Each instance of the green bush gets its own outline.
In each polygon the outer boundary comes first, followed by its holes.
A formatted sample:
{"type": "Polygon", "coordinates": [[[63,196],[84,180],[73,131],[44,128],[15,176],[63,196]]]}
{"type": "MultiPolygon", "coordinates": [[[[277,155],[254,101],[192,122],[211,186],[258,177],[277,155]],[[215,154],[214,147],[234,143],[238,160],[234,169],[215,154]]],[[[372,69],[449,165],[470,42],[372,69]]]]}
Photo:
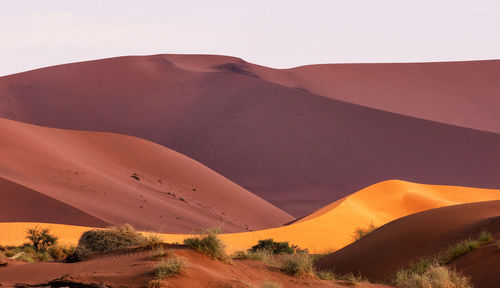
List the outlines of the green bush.
{"type": "Polygon", "coordinates": [[[208,229],[203,232],[203,234],[197,237],[184,239],[184,244],[189,247],[198,251],[215,259],[223,261],[227,261],[229,258],[225,253],[225,245],[222,240],[221,241],[217,235],[220,231],[219,229],[208,229]]]}
{"type": "Polygon", "coordinates": [[[366,228],[361,228],[359,227],[355,229],[354,234],[354,240],[357,241],[364,237],[378,228],[378,227],[373,224],[373,222],[366,228]]]}
{"type": "Polygon", "coordinates": [[[480,247],[482,243],[478,240],[467,239],[459,242],[449,247],[445,252],[441,254],[438,258],[440,264],[447,264],[453,260],[467,253],[480,247]]]}
{"type": "Polygon", "coordinates": [[[271,252],[271,253],[275,255],[284,254],[291,254],[295,253],[295,252],[294,248],[290,247],[288,242],[277,242],[270,238],[270,239],[259,240],[257,245],[256,245],[252,247],[247,251],[252,252],[254,252],[266,250],[271,252]]]}
{"type": "Polygon", "coordinates": [[[472,288],[469,278],[462,275],[454,270],[436,263],[432,263],[423,273],[417,273],[409,269],[403,269],[397,272],[393,282],[394,285],[399,288],[472,288]]]}
{"type": "Polygon", "coordinates": [[[150,235],[145,238],[144,248],[149,249],[156,249],[161,247],[163,243],[162,238],[158,235],[153,234],[151,235],[150,235]]]}
{"type": "Polygon", "coordinates": [[[296,276],[309,275],[313,275],[313,264],[311,258],[306,254],[300,253],[298,254],[293,254],[286,257],[281,265],[280,270],[285,273],[291,275],[296,276]]]}
{"type": "Polygon", "coordinates": [[[171,256],[173,257],[170,257],[165,260],[163,260],[156,266],[155,271],[157,279],[161,280],[176,274],[180,273],[182,269],[186,266],[186,259],[175,256],[171,256]]]}
{"type": "Polygon", "coordinates": [[[37,226],[33,228],[27,229],[27,234],[26,238],[30,240],[32,246],[35,250],[36,252],[45,251],[50,247],[56,244],[57,242],[57,237],[51,234],[50,235],[49,229],[44,228],[44,229],[41,228],[37,226]]]}

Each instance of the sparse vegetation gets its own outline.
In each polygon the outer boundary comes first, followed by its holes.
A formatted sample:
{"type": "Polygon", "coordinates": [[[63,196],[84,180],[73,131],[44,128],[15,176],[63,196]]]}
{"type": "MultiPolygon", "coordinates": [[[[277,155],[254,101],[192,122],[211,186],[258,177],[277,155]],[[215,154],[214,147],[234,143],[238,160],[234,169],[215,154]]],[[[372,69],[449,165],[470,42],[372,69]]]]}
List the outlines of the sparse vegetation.
{"type": "Polygon", "coordinates": [[[345,285],[346,284],[350,286],[355,286],[363,282],[369,282],[368,280],[364,278],[360,275],[355,275],[351,272],[341,276],[338,276],[338,279],[345,281],[345,285]]]}
{"type": "Polygon", "coordinates": [[[169,250],[165,250],[161,247],[154,249],[150,257],[151,260],[159,260],[166,257],[170,257],[174,254],[169,250]]]}
{"type": "Polygon", "coordinates": [[[270,251],[266,250],[258,250],[254,252],[254,251],[249,250],[246,254],[244,251],[239,251],[235,252],[232,258],[239,259],[247,259],[254,260],[270,264],[274,264],[274,262],[272,258],[273,255],[270,251]]]}
{"type": "Polygon", "coordinates": [[[138,181],[140,181],[140,178],[137,173],[133,173],[133,175],[131,175],[131,177],[138,181]]]}
{"type": "Polygon", "coordinates": [[[480,241],[481,245],[488,243],[493,240],[492,234],[490,232],[484,231],[482,231],[478,239],[480,241]]]}
{"type": "Polygon", "coordinates": [[[418,273],[409,269],[403,269],[397,272],[393,284],[399,288],[472,288],[469,278],[462,275],[456,271],[447,267],[433,262],[423,273],[418,273]]]}
{"type": "Polygon", "coordinates": [[[41,228],[37,226],[34,227],[27,230],[27,234],[26,238],[30,241],[33,248],[34,248],[36,252],[44,252],[50,247],[56,244],[57,242],[57,237],[51,234],[47,228],[41,228]]]}
{"type": "Polygon", "coordinates": [[[316,277],[322,280],[335,280],[338,278],[334,271],[330,270],[316,270],[315,273],[316,277]]]}
{"type": "Polygon", "coordinates": [[[144,241],[143,248],[148,249],[155,249],[160,248],[163,243],[162,238],[158,235],[154,234],[150,234],[152,235],[147,236],[144,241]]]}
{"type": "Polygon", "coordinates": [[[184,239],[183,243],[187,246],[215,259],[223,261],[227,261],[230,259],[228,255],[225,254],[225,245],[221,239],[216,234],[220,233],[220,229],[216,228],[211,228],[213,229],[208,229],[202,232],[202,234],[197,237],[184,239]]]}
{"type": "Polygon", "coordinates": [[[354,241],[357,241],[364,237],[378,228],[378,227],[373,224],[373,221],[367,228],[363,228],[359,227],[355,229],[354,234],[354,241]]]}
{"type": "Polygon", "coordinates": [[[262,283],[261,288],[281,288],[282,286],[280,284],[267,280],[262,283]]]}
{"type": "Polygon", "coordinates": [[[165,260],[163,260],[156,266],[155,271],[156,276],[158,280],[162,280],[175,274],[179,274],[186,265],[186,260],[183,258],[172,255],[173,256],[169,257],[165,260]]]}
{"type": "Polygon", "coordinates": [[[313,264],[311,259],[308,254],[302,253],[288,255],[284,260],[281,265],[280,270],[285,273],[290,275],[297,276],[309,275],[313,275],[313,264]]]}

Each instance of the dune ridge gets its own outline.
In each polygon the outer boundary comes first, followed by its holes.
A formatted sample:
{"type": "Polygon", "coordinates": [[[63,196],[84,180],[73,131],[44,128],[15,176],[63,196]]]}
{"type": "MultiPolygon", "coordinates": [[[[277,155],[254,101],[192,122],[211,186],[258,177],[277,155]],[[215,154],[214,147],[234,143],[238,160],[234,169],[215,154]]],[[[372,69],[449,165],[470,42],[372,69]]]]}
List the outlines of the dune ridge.
{"type": "Polygon", "coordinates": [[[37,126],[0,118],[0,159],[0,179],[4,179],[1,194],[9,195],[2,199],[2,205],[12,205],[18,202],[18,210],[13,213],[8,209],[0,211],[0,218],[4,221],[46,221],[82,225],[107,226],[111,224],[129,223],[143,230],[167,231],[173,233],[188,233],[204,227],[219,226],[226,231],[243,231],[277,226],[291,220],[291,216],[199,163],[165,147],[134,137],[109,133],[74,131],[37,126]],[[69,207],[87,215],[85,219],[72,215],[69,207]],[[64,210],[52,209],[55,201],[64,207],[69,214],[61,214],[64,210]],[[52,208],[39,210],[45,205],[52,208]]]}
{"type": "Polygon", "coordinates": [[[500,135],[477,130],[494,131],[498,120],[498,61],[415,64],[376,64],[309,66],[283,70],[277,70],[255,65],[233,57],[198,55],[154,55],[135,57],[121,57],[56,66],[0,77],[0,117],[57,128],[111,132],[135,136],[161,144],[196,160],[296,217],[303,216],[367,186],[388,179],[399,179],[415,182],[499,189],[500,135]],[[472,127],[478,130],[459,127],[455,125],[472,127]]]}

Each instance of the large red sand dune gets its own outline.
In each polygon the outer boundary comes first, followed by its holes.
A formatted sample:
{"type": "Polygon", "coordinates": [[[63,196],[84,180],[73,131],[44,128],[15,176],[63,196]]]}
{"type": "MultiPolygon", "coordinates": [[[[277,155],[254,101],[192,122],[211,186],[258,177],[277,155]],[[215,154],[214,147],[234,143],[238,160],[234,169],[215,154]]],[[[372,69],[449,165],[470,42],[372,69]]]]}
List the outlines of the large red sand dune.
{"type": "MultiPolygon", "coordinates": [[[[337,272],[342,273],[350,272],[359,273],[377,281],[385,281],[400,268],[406,265],[411,261],[430,256],[444,250],[452,244],[467,237],[475,237],[482,231],[491,232],[495,241],[500,239],[500,200],[464,204],[429,210],[401,218],[385,225],[358,241],[342,249],[319,260],[316,265],[321,269],[333,269],[337,272]]],[[[473,278],[473,283],[478,287],[485,288],[489,287],[493,288],[500,287],[500,254],[494,242],[449,263],[473,278]]]]}
{"type": "Polygon", "coordinates": [[[0,77],[0,116],[51,127],[115,132],[136,136],[156,142],[197,160],[295,216],[300,216],[374,183],[389,179],[398,179],[426,183],[493,188],[500,188],[500,135],[410,117],[339,101],[334,98],[453,124],[494,131],[498,122],[498,84],[490,82],[497,73],[498,61],[451,64],[338,65],[305,67],[288,70],[272,70],[247,63],[237,58],[217,56],[156,55],[141,57],[123,57],[56,66],[8,76],[0,77]],[[407,97],[418,98],[415,102],[407,101],[407,97]],[[479,123],[495,123],[480,127],[479,123]],[[365,99],[374,99],[378,106],[365,99]]]}
{"type": "Polygon", "coordinates": [[[165,147],[138,138],[110,133],[74,131],[42,127],[0,118],[0,193],[1,199],[0,220],[5,221],[52,222],[91,226],[130,223],[140,229],[179,233],[188,233],[204,227],[219,226],[228,231],[243,231],[277,226],[293,219],[291,216],[199,163],[165,147]],[[139,180],[130,177],[135,173],[139,176],[139,180]]]}

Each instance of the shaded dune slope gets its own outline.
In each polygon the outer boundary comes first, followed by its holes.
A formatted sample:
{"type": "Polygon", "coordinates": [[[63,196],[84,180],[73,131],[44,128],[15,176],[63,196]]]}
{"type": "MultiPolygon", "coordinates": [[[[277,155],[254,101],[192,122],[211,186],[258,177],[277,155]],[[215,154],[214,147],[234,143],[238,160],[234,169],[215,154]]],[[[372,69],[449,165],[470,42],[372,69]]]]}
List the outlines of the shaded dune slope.
{"type": "Polygon", "coordinates": [[[203,227],[219,226],[226,231],[242,231],[276,226],[291,220],[291,216],[199,163],[165,147],[134,137],[108,133],[75,131],[47,128],[0,118],[0,177],[18,184],[3,185],[1,194],[10,194],[2,200],[2,205],[18,204],[18,210],[14,213],[0,211],[2,219],[12,221],[38,221],[35,211],[44,207],[54,207],[56,201],[65,207],[74,207],[101,221],[92,223],[88,219],[78,223],[72,214],[64,215],[54,210],[44,217],[51,219],[59,214],[58,223],[69,223],[83,225],[96,224],[101,227],[104,223],[119,224],[130,223],[140,229],[179,233],[187,233],[203,227]],[[140,180],[131,177],[135,172],[140,180]],[[26,197],[27,203],[19,204],[26,197]],[[41,203],[33,203],[37,198],[41,203]]]}
{"type": "Polygon", "coordinates": [[[302,216],[371,184],[389,179],[400,179],[417,182],[489,188],[500,188],[500,178],[496,176],[500,171],[500,135],[447,125],[351,104],[308,92],[315,84],[305,89],[292,88],[265,74],[263,68],[232,57],[210,56],[155,55],[143,57],[123,57],[56,66],[8,76],[0,78],[0,115],[8,118],[52,127],[115,132],[136,136],[159,143],[197,160],[295,216],[302,216]]]}
{"type": "Polygon", "coordinates": [[[76,207],[71,206],[33,190],[23,186],[0,177],[0,222],[39,222],[64,224],[81,225],[96,227],[104,227],[109,226],[109,224],[80,210],[76,207]]]}
{"type": "MultiPolygon", "coordinates": [[[[349,272],[360,273],[376,281],[385,281],[400,268],[413,260],[430,256],[445,249],[450,245],[462,239],[474,236],[483,231],[488,231],[492,233],[494,238],[498,240],[500,236],[500,200],[464,204],[434,209],[411,215],[392,222],[380,228],[356,242],[342,249],[319,260],[316,265],[322,269],[334,269],[340,273],[349,272]]],[[[494,244],[490,244],[450,263],[458,269],[467,273],[479,287],[499,287],[500,283],[498,277],[493,276],[500,272],[498,262],[500,255],[494,244]],[[480,255],[485,258],[477,259],[480,255]]]]}
{"type": "Polygon", "coordinates": [[[485,61],[446,62],[428,63],[385,63],[363,64],[328,64],[303,66],[291,69],[279,70],[258,66],[252,69],[261,77],[273,82],[290,87],[303,89],[316,94],[365,106],[415,117],[454,125],[499,133],[500,129],[500,114],[496,112],[500,107],[500,85],[497,80],[500,76],[500,60],[489,60],[485,61]]]}

